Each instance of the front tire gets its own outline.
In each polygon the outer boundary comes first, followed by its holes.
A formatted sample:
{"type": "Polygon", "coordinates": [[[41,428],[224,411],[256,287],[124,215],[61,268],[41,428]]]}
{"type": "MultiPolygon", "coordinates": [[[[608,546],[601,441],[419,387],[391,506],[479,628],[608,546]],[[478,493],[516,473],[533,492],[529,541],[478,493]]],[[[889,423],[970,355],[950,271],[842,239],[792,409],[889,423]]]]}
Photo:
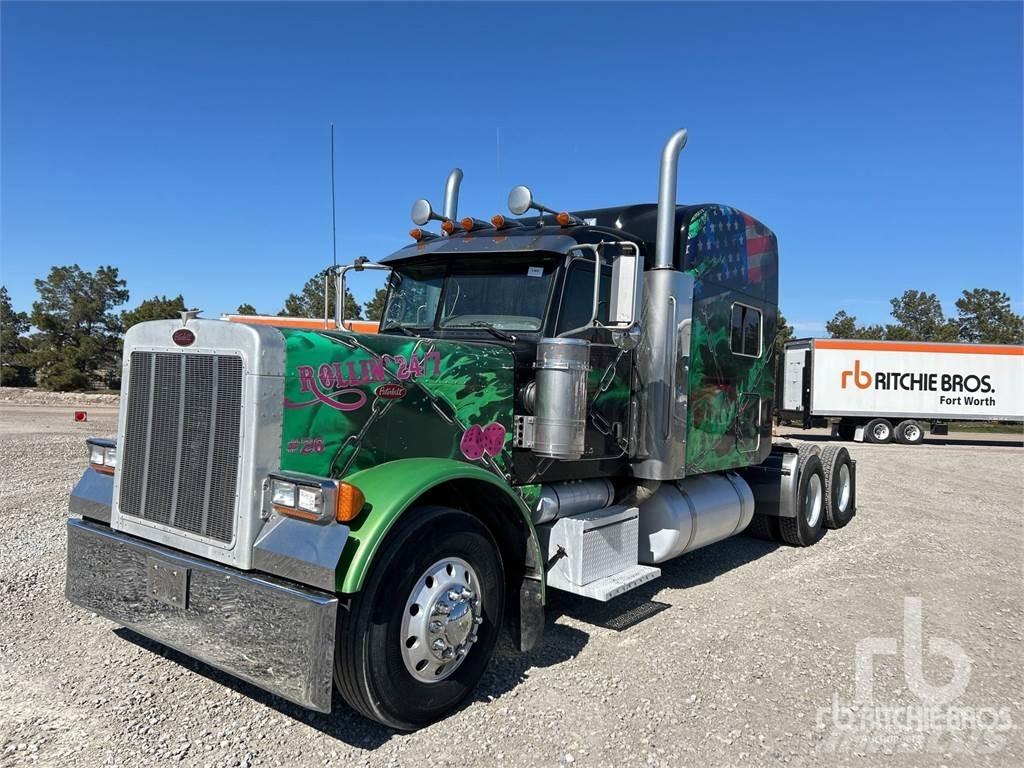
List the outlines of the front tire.
{"type": "Polygon", "coordinates": [[[488,529],[476,518],[459,510],[435,506],[410,509],[377,555],[361,591],[353,596],[349,607],[339,611],[334,678],[344,701],[361,714],[398,730],[415,730],[448,715],[473,691],[491,659],[503,619],[505,577],[499,549],[488,529]]]}
{"type": "Polygon", "coordinates": [[[821,460],[818,455],[807,453],[802,456],[799,465],[799,477],[796,497],[797,513],[795,517],[779,517],[779,529],[782,540],[792,546],[806,547],[812,545],[821,539],[824,534],[825,502],[826,485],[821,460]]]}

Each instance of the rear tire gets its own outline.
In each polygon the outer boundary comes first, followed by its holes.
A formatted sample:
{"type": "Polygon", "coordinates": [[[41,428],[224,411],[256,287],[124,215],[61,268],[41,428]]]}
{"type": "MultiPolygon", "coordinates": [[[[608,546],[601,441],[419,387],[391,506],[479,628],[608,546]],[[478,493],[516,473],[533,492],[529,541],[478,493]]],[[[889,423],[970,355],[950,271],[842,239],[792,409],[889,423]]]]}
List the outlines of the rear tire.
{"type": "Polygon", "coordinates": [[[885,444],[890,443],[893,439],[893,428],[891,423],[888,419],[878,418],[868,422],[864,431],[864,439],[868,442],[879,444],[885,444]]]}
{"type": "Polygon", "coordinates": [[[923,442],[924,438],[924,429],[915,420],[909,419],[900,422],[895,428],[894,435],[897,442],[907,445],[917,445],[923,442]]]}
{"type": "Polygon", "coordinates": [[[825,493],[826,485],[821,460],[817,455],[807,453],[801,457],[799,465],[799,475],[796,498],[797,510],[796,518],[779,517],[779,527],[782,540],[789,545],[803,547],[812,545],[821,539],[825,532],[824,526],[825,512],[825,493]]]}
{"type": "Polygon", "coordinates": [[[357,713],[399,730],[414,730],[449,715],[474,689],[492,657],[501,626],[504,603],[505,577],[499,549],[488,529],[478,519],[459,510],[432,506],[409,510],[377,554],[361,591],[353,596],[348,609],[340,608],[335,656],[335,682],[343,698],[357,713]],[[447,661],[437,656],[442,653],[451,653],[447,661]]]}
{"type": "Polygon", "coordinates": [[[766,541],[780,541],[778,517],[758,514],[754,514],[746,530],[749,535],[755,538],[766,541]]]}
{"type": "Polygon", "coordinates": [[[825,448],[819,456],[822,462],[826,488],[825,525],[827,529],[839,529],[850,523],[856,512],[856,500],[855,477],[851,459],[845,447],[832,445],[825,448]]]}

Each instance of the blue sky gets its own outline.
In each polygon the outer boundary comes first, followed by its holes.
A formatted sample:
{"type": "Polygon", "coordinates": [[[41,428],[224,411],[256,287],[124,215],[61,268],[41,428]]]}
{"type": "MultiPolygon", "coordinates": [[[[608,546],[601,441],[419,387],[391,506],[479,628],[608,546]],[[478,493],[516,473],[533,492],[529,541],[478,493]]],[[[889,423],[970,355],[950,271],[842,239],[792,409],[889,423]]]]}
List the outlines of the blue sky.
{"type": "MultiPolygon", "coordinates": [[[[36,298],[32,281],[56,264],[117,265],[128,282],[132,304],[155,294],[178,294],[211,317],[247,301],[270,314],[315,271],[331,262],[328,123],[337,122],[339,258],[379,257],[406,244],[411,201],[426,195],[439,207],[444,176],[456,163],[466,171],[460,213],[486,218],[503,211],[509,187],[525,182],[553,208],[582,208],[656,199],[659,148],[674,128],[686,126],[691,136],[681,160],[679,199],[684,202],[722,202],[749,211],[777,231],[781,252],[781,308],[801,334],[814,334],[841,307],[868,323],[887,320],[889,298],[909,288],[937,292],[949,313],[963,288],[988,287],[1008,291],[1018,312],[1024,308],[1021,3],[552,4],[65,4],[8,2],[2,5],[2,170],[2,279],[20,310],[36,298]]],[[[356,283],[357,298],[368,299],[371,285],[356,283]]]]}

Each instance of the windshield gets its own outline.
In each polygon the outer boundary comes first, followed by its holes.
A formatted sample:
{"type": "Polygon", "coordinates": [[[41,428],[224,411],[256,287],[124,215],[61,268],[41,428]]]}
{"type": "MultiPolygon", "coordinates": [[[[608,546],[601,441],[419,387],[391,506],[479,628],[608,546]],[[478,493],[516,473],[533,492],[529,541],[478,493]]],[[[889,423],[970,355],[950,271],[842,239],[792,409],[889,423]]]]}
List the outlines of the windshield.
{"type": "Polygon", "coordinates": [[[536,331],[542,328],[553,273],[561,257],[554,254],[534,253],[505,258],[479,254],[442,263],[396,266],[392,274],[389,301],[381,326],[382,331],[398,326],[408,328],[469,328],[489,325],[502,330],[536,331]]]}

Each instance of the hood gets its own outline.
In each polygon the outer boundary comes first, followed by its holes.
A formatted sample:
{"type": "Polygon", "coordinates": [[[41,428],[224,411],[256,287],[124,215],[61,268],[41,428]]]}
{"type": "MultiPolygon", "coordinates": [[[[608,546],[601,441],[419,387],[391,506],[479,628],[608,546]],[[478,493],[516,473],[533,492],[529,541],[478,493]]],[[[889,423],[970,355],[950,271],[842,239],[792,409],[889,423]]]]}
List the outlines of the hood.
{"type": "Polygon", "coordinates": [[[337,478],[391,460],[416,457],[446,457],[477,464],[499,474],[507,474],[511,463],[511,437],[514,375],[514,357],[508,349],[495,345],[337,331],[315,331],[281,328],[286,340],[285,386],[281,454],[281,469],[337,478]]]}

